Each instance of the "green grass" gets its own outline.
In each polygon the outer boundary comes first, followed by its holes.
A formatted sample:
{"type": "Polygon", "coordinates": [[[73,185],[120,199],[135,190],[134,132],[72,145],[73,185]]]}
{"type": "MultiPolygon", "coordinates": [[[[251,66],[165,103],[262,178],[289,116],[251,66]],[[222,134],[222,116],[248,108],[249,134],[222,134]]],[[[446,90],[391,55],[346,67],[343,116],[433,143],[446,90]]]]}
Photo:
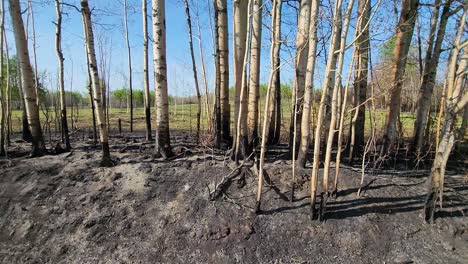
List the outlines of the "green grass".
{"type": "MultiPolygon", "coordinates": [[[[172,130],[196,131],[196,120],[197,104],[185,104],[183,105],[170,105],[170,126],[172,130]]],[[[70,117],[72,114],[72,109],[68,107],[68,122],[70,127],[72,124],[74,129],[86,130],[92,127],[92,113],[91,109],[73,109],[73,123],[70,117]]],[[[118,119],[122,119],[122,129],[129,132],[130,126],[130,115],[125,108],[112,108],[109,110],[110,118],[110,126],[112,131],[116,131],[118,126],[118,119]]],[[[285,99],[282,103],[282,138],[289,138],[289,130],[291,110],[291,100],[285,99]]],[[[401,113],[401,120],[403,127],[403,137],[412,137],[414,119],[414,114],[408,113],[401,113]]],[[[134,131],[142,131],[146,130],[144,108],[134,108],[134,131]]],[[[13,132],[21,132],[21,120],[22,110],[15,110],[12,114],[12,124],[13,132]]],[[[385,111],[379,110],[375,112],[377,134],[382,132],[385,122],[385,111]]],[[[201,129],[205,132],[208,128],[208,122],[203,106],[202,108],[201,129]]],[[[58,125],[54,125],[53,112],[53,108],[49,113],[49,121],[52,132],[58,125]]],[[[366,128],[365,135],[370,135],[371,129],[368,110],[366,117],[366,128]]],[[[345,123],[345,129],[344,133],[347,134],[349,130],[350,117],[348,113],[345,123]]],[[[44,126],[46,119],[45,111],[41,111],[41,124],[44,126]]],[[[152,127],[154,130],[155,124],[155,110],[152,106],[152,127]]],[[[261,101],[260,110],[260,115],[263,120],[264,105],[261,101]]],[[[315,118],[317,106],[311,119],[312,126],[317,118],[315,118]]],[[[234,118],[234,110],[231,106],[231,119],[234,118]]],[[[235,125],[233,119],[231,122],[231,129],[235,125]]]]}

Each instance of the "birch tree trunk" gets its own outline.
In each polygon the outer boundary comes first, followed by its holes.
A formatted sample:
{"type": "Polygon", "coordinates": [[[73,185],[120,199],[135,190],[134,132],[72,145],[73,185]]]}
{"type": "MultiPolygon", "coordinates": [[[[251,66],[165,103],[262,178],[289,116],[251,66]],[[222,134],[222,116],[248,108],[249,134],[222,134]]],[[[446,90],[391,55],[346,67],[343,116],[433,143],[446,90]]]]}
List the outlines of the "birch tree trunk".
{"type": "Polygon", "coordinates": [[[31,19],[32,29],[32,44],[33,52],[34,72],[34,83],[37,96],[37,101],[38,107],[40,104],[40,99],[39,82],[36,51],[36,40],[35,25],[34,12],[31,0],[28,0],[28,11],[30,15],[31,19]]]}
{"type": "MultiPolygon", "coordinates": [[[[349,27],[351,14],[352,9],[354,4],[354,0],[349,0],[345,15],[343,29],[341,36],[338,53],[337,54],[337,66],[335,74],[336,78],[332,92],[331,111],[331,116],[327,140],[326,150],[325,155],[324,170],[323,175],[321,200],[320,211],[320,217],[322,221],[325,217],[327,200],[330,195],[329,183],[331,154],[336,128],[335,130],[338,111],[339,108],[337,100],[338,98],[338,93],[341,93],[342,72],[344,61],[344,57],[347,35],[349,27]]],[[[341,20],[341,15],[336,18],[341,20]]]]}
{"type": "Polygon", "coordinates": [[[156,153],[167,159],[172,156],[172,151],[170,143],[169,122],[169,110],[167,84],[167,73],[166,50],[166,36],[165,13],[165,0],[152,0],[153,28],[153,50],[154,72],[156,95],[156,153]]]}
{"type": "Polygon", "coordinates": [[[102,147],[103,154],[101,162],[101,166],[112,166],[113,164],[110,154],[108,138],[108,130],[104,113],[105,109],[103,103],[102,88],[100,84],[99,74],[98,67],[95,50],[93,29],[92,27],[91,14],[88,2],[87,0],[81,0],[82,15],[84,26],[85,40],[87,52],[89,67],[91,75],[91,79],[93,93],[94,105],[97,112],[97,124],[99,128],[100,139],[102,147]]]}
{"type": "Polygon", "coordinates": [[[292,92],[293,105],[291,114],[291,118],[289,144],[291,151],[293,147],[293,138],[296,138],[296,145],[299,145],[301,134],[301,123],[296,121],[302,119],[302,111],[304,96],[306,74],[308,57],[309,32],[311,0],[302,0],[300,4],[298,23],[298,29],[296,39],[296,50],[295,73],[294,86],[292,92]],[[293,126],[296,122],[296,128],[293,126]]]}
{"type": "MultiPolygon", "coordinates": [[[[96,120],[96,110],[94,102],[93,88],[92,83],[92,79],[90,65],[88,53],[88,49],[86,41],[85,40],[84,46],[85,50],[87,77],[88,83],[87,85],[92,113],[93,131],[93,144],[96,145],[98,140],[97,139],[98,136],[96,120]]],[[[85,38],[86,36],[86,32],[87,28],[85,23],[83,23],[83,32],[85,32],[85,38]]],[[[73,117],[72,119],[72,124],[73,122],[73,117]]],[[[73,128],[73,123],[72,126],[73,128]]]]}
{"type": "Polygon", "coordinates": [[[248,127],[250,135],[250,144],[255,148],[255,142],[258,138],[259,114],[259,99],[260,101],[259,93],[260,81],[259,83],[260,75],[261,44],[262,32],[262,10],[263,0],[253,0],[252,21],[252,25],[251,44],[250,53],[249,70],[250,68],[249,76],[248,121],[248,127]]]}
{"type": "Polygon", "coordinates": [[[417,16],[417,9],[419,4],[419,0],[403,0],[400,18],[396,31],[396,42],[395,46],[391,72],[392,80],[392,86],[390,92],[390,99],[387,104],[387,109],[385,129],[385,133],[383,137],[383,143],[380,156],[385,156],[392,148],[395,142],[397,133],[397,124],[400,112],[401,98],[402,82],[404,74],[409,50],[417,16]]]}
{"type": "Polygon", "coordinates": [[[328,56],[324,82],[317,116],[317,120],[314,138],[314,143],[313,162],[311,178],[311,205],[310,207],[311,219],[315,219],[316,212],[315,207],[317,187],[318,174],[320,161],[320,153],[321,137],[322,127],[324,122],[325,116],[325,107],[327,99],[328,89],[331,79],[326,76],[330,76],[330,72],[335,70],[335,61],[334,55],[336,51],[335,48],[339,45],[335,43],[339,38],[341,30],[341,12],[342,0],[337,0],[335,3],[333,25],[332,34],[330,44],[329,52],[328,56]]]}
{"type": "Polygon", "coordinates": [[[152,141],[151,118],[151,111],[150,104],[151,100],[150,96],[149,79],[148,65],[149,67],[148,44],[148,29],[147,6],[147,0],[142,0],[142,10],[143,32],[143,49],[144,47],[143,54],[144,58],[143,59],[143,74],[144,74],[143,78],[144,84],[145,102],[145,110],[146,132],[146,141],[152,141]]]}
{"type": "Polygon", "coordinates": [[[21,71],[21,81],[27,119],[32,138],[32,149],[31,156],[35,157],[44,154],[45,150],[45,145],[43,139],[43,135],[39,117],[39,108],[37,102],[37,96],[34,83],[34,76],[29,57],[29,54],[26,36],[21,15],[21,9],[19,0],[9,0],[10,14],[12,21],[18,59],[21,71]]]}
{"type": "Polygon", "coordinates": [[[282,0],[273,0],[272,13],[272,38],[271,42],[270,65],[270,74],[265,104],[264,117],[262,132],[261,151],[259,165],[259,171],[256,204],[255,210],[258,214],[260,211],[264,172],[264,167],[266,151],[268,139],[268,132],[270,124],[270,118],[271,108],[275,107],[270,102],[274,92],[274,84],[276,76],[279,70],[276,57],[279,53],[280,45],[280,32],[277,31],[278,20],[280,20],[281,12],[277,12],[282,9],[282,0]]]}
{"type": "Polygon", "coordinates": [[[268,129],[269,132],[267,144],[272,145],[279,143],[280,136],[281,120],[281,94],[280,71],[280,60],[281,34],[281,20],[282,4],[278,4],[276,9],[273,9],[272,12],[275,12],[276,19],[275,20],[275,24],[272,24],[273,30],[275,32],[274,37],[276,38],[275,42],[278,47],[275,51],[273,59],[277,69],[273,81],[273,88],[274,86],[273,96],[270,97],[270,101],[268,103],[272,105],[269,116],[270,122],[268,129]]]}
{"type": "Polygon", "coordinates": [[[310,121],[313,104],[313,96],[314,74],[316,61],[317,45],[317,41],[318,15],[320,8],[320,0],[311,0],[310,19],[308,41],[308,55],[305,79],[305,86],[303,106],[303,110],[301,120],[301,127],[300,144],[296,163],[299,168],[305,168],[307,153],[309,147],[310,131],[310,121]]]}
{"type": "Polygon", "coordinates": [[[66,102],[65,98],[64,77],[64,57],[62,51],[61,43],[62,33],[61,35],[62,29],[62,14],[61,5],[59,0],[55,0],[55,5],[57,18],[56,27],[56,51],[58,60],[59,70],[59,74],[58,78],[60,93],[61,120],[62,136],[62,140],[65,145],[65,150],[69,152],[71,148],[67,118],[66,102]]]}
{"type": "Polygon", "coordinates": [[[219,81],[220,107],[221,115],[221,138],[226,142],[231,142],[230,131],[230,115],[229,92],[229,56],[228,33],[228,23],[227,4],[226,0],[216,0],[217,2],[216,8],[215,12],[217,13],[217,19],[216,23],[218,28],[218,39],[219,73],[219,81]]]}
{"type": "Polygon", "coordinates": [[[431,104],[431,100],[435,84],[437,71],[441,50],[443,40],[444,40],[447,23],[450,15],[450,9],[451,1],[447,0],[443,9],[438,28],[437,27],[439,10],[440,8],[440,0],[436,0],[431,22],[428,45],[427,48],[423,71],[418,97],[417,105],[416,118],[414,126],[413,149],[418,155],[421,151],[425,141],[425,132],[431,104]]]}
{"type": "Polygon", "coordinates": [[[123,0],[124,14],[124,22],[125,38],[127,50],[128,65],[129,83],[129,95],[130,107],[129,105],[130,111],[130,132],[133,132],[133,112],[134,108],[133,97],[133,81],[131,53],[130,43],[129,39],[128,26],[127,4],[127,0],[123,0]]]}
{"type": "MultiPolygon", "coordinates": [[[[234,99],[234,119],[236,125],[239,116],[240,103],[241,99],[240,96],[243,85],[242,80],[245,53],[246,53],[247,25],[247,17],[248,13],[247,6],[249,0],[233,0],[233,21],[234,19],[233,28],[233,48],[234,90],[235,94],[234,99]]],[[[233,142],[237,142],[237,125],[233,126],[233,134],[234,138],[233,142]]]]}
{"type": "Polygon", "coordinates": [[[213,110],[214,114],[213,130],[214,134],[214,145],[219,148],[222,137],[222,128],[221,105],[221,65],[220,54],[219,21],[219,15],[218,0],[213,0],[214,14],[214,43],[215,55],[214,59],[215,63],[215,75],[214,108],[213,110]]]}
{"type": "Polygon", "coordinates": [[[247,158],[249,154],[250,150],[248,146],[248,129],[247,125],[248,97],[248,85],[247,81],[248,75],[248,68],[249,55],[251,47],[251,43],[252,35],[251,37],[252,25],[251,19],[252,17],[252,0],[249,0],[247,8],[247,21],[246,25],[247,29],[247,36],[245,40],[245,46],[246,48],[244,53],[242,73],[240,97],[239,112],[238,116],[236,120],[236,129],[237,133],[235,139],[235,156],[234,158],[237,164],[238,163],[239,157],[243,159],[247,158]]]}
{"type": "Polygon", "coordinates": [[[350,127],[348,151],[348,156],[349,162],[352,162],[356,153],[360,153],[363,149],[364,145],[364,135],[366,110],[365,103],[367,99],[368,81],[368,77],[370,38],[368,25],[370,14],[370,0],[358,0],[358,13],[359,19],[356,31],[357,38],[355,43],[356,49],[356,54],[357,58],[355,67],[354,90],[354,111],[351,122],[350,127]]]}
{"type": "Polygon", "coordinates": [[[192,63],[192,68],[197,97],[197,127],[196,138],[198,143],[200,136],[200,126],[202,106],[201,103],[201,94],[198,79],[197,69],[196,66],[194,50],[193,43],[192,26],[189,5],[188,0],[184,0],[184,1],[186,16],[188,31],[188,37],[191,57],[192,63]]]}
{"type": "Polygon", "coordinates": [[[202,36],[200,26],[200,19],[198,11],[198,5],[197,7],[197,35],[199,50],[200,62],[202,70],[202,74],[204,83],[205,101],[205,110],[207,119],[208,127],[208,131],[211,132],[212,127],[212,123],[211,106],[209,100],[208,82],[206,72],[206,68],[205,63],[203,46],[202,41],[202,36]]]}
{"type": "Polygon", "coordinates": [[[466,22],[467,13],[468,9],[468,5],[464,3],[463,8],[464,10],[459,22],[455,43],[448,66],[447,91],[445,103],[445,115],[441,133],[441,137],[433,163],[429,180],[431,184],[430,185],[424,208],[425,218],[425,222],[433,223],[437,201],[439,199],[442,208],[442,202],[445,172],[446,164],[452,150],[455,140],[456,115],[468,104],[468,93],[465,89],[468,64],[468,51],[465,49],[459,60],[458,58],[462,48],[461,40],[466,22]]]}

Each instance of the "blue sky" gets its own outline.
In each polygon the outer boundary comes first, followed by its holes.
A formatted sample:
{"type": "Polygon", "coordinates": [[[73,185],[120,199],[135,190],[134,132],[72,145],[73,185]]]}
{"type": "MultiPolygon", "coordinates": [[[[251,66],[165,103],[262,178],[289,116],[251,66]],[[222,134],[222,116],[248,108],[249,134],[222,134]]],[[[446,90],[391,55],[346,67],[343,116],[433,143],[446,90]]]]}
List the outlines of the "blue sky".
{"type": "MultiPolygon", "coordinates": [[[[124,36],[123,23],[123,9],[122,0],[90,0],[90,5],[94,7],[93,14],[96,44],[101,39],[104,44],[107,58],[110,58],[110,86],[112,90],[128,86],[127,53],[124,36]]],[[[166,0],[167,49],[168,79],[169,94],[183,96],[195,94],[187,36],[187,27],[185,17],[185,11],[181,0],[166,0]]],[[[83,30],[81,14],[72,8],[66,6],[63,27],[63,47],[65,59],[65,73],[66,89],[85,93],[87,78],[84,50],[83,30]]],[[[49,88],[56,89],[57,58],[55,52],[55,26],[52,22],[56,20],[54,4],[52,0],[42,1],[35,0],[33,4],[37,43],[37,55],[38,67],[40,72],[46,71],[48,75],[46,82],[49,88]]],[[[143,41],[140,0],[127,0],[129,7],[129,29],[133,71],[134,78],[133,85],[134,89],[141,89],[142,85],[143,41]]],[[[283,45],[281,54],[282,60],[287,62],[282,69],[281,78],[283,83],[291,83],[293,79],[293,73],[296,15],[295,7],[284,3],[283,8],[282,38],[287,42],[283,45]]],[[[380,8],[371,25],[372,45],[372,54],[374,64],[378,59],[378,46],[394,34],[395,17],[392,10],[394,6],[383,0],[380,8]]],[[[208,11],[208,5],[212,0],[192,0],[192,22],[196,33],[196,22],[195,11],[198,4],[206,66],[210,89],[213,82],[213,53],[208,11]]],[[[270,22],[267,16],[264,20],[263,36],[262,53],[261,82],[266,83],[269,75],[269,33],[270,22]]],[[[326,49],[318,59],[315,82],[318,87],[321,83],[321,76],[323,75],[326,49]]],[[[229,43],[232,48],[232,2],[228,0],[229,28],[229,43]]],[[[426,9],[421,13],[422,31],[426,30],[430,16],[426,9]]],[[[11,28],[7,15],[7,28],[11,54],[15,54],[11,28]]],[[[332,8],[328,1],[324,1],[322,11],[322,17],[328,18],[332,8]]],[[[201,69],[199,63],[198,40],[194,39],[196,57],[199,73],[201,69]]],[[[325,29],[319,32],[319,36],[327,36],[327,20],[323,18],[325,29]]],[[[354,23],[349,30],[348,40],[352,39],[354,35],[354,23]]],[[[343,68],[346,75],[347,65],[352,48],[346,54],[347,59],[343,68]]],[[[68,0],[67,3],[79,6],[79,0],[68,0]]],[[[232,52],[230,58],[231,76],[230,80],[232,84],[232,52]]],[[[327,47],[326,42],[319,44],[319,49],[327,47]]],[[[148,12],[151,12],[151,1],[148,0],[148,12]]],[[[151,52],[150,48],[150,73],[152,73],[151,52]]],[[[149,31],[151,37],[151,20],[149,20],[149,31]]],[[[150,84],[153,88],[152,74],[150,75],[150,84]]],[[[376,6],[377,0],[372,0],[372,5],[376,6]]],[[[268,4],[264,14],[271,8],[268,4]]],[[[28,31],[31,37],[31,24],[28,31]]],[[[21,7],[26,8],[24,0],[21,7]]],[[[26,24],[26,12],[23,18],[26,24]]],[[[345,2],[343,9],[347,6],[345,2]]]]}

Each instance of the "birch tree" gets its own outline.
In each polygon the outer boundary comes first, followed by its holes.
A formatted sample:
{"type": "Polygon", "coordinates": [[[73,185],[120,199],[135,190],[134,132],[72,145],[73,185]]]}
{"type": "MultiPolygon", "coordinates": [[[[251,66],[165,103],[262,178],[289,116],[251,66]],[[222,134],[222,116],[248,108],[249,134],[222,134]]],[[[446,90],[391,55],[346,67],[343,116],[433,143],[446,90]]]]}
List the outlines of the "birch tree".
{"type": "Polygon", "coordinates": [[[385,133],[383,137],[383,144],[381,150],[381,156],[385,156],[392,148],[397,136],[397,124],[400,112],[402,81],[404,76],[407,59],[408,54],[415,25],[419,0],[403,0],[402,5],[400,18],[396,30],[396,44],[394,49],[391,73],[392,81],[392,86],[390,90],[390,99],[387,104],[387,110],[385,128],[385,133]]]}
{"type": "Polygon", "coordinates": [[[250,144],[254,147],[254,141],[258,138],[259,112],[259,89],[260,85],[259,81],[260,77],[260,69],[262,28],[262,10],[263,0],[254,0],[252,10],[252,23],[251,44],[250,51],[249,70],[250,68],[249,77],[248,120],[248,127],[250,135],[250,144]]]}
{"type": "Polygon", "coordinates": [[[295,144],[298,145],[300,140],[301,130],[301,123],[296,121],[302,119],[302,107],[304,96],[306,74],[308,57],[309,32],[311,0],[300,1],[298,24],[298,28],[296,38],[296,50],[295,73],[293,92],[292,96],[293,100],[293,105],[291,115],[289,145],[292,150],[293,145],[292,138],[297,138],[295,144]]]}
{"type": "Polygon", "coordinates": [[[278,29],[277,26],[279,24],[278,20],[280,20],[282,4],[282,0],[273,0],[272,11],[272,36],[271,41],[270,64],[270,74],[269,78],[268,87],[265,104],[263,125],[262,129],[261,150],[259,165],[258,185],[257,192],[256,205],[255,209],[257,213],[260,212],[261,204],[262,186],[263,188],[264,167],[266,151],[268,139],[268,134],[270,123],[270,118],[271,108],[275,107],[270,103],[271,99],[274,95],[275,86],[275,81],[279,68],[277,64],[277,56],[279,56],[280,48],[280,32],[276,30],[278,29]]]}
{"type": "Polygon", "coordinates": [[[166,36],[165,13],[165,0],[152,0],[153,28],[153,52],[154,70],[156,111],[156,148],[155,150],[156,154],[160,154],[164,158],[168,158],[172,156],[172,151],[170,143],[169,122],[169,109],[167,85],[167,73],[166,50],[166,36]]]}
{"type": "Polygon", "coordinates": [[[467,40],[461,40],[466,22],[468,8],[468,4],[463,4],[464,11],[459,21],[455,44],[452,53],[448,66],[447,91],[445,102],[445,114],[441,134],[440,142],[436,152],[429,178],[430,183],[424,207],[425,221],[433,223],[435,211],[438,199],[442,207],[442,202],[445,171],[447,162],[455,142],[455,135],[456,117],[464,108],[468,103],[468,91],[466,91],[466,80],[468,64],[468,51],[466,50],[467,40]]]}
{"type": "Polygon", "coordinates": [[[247,82],[248,74],[248,70],[247,70],[251,45],[251,32],[252,4],[252,0],[249,0],[247,8],[247,22],[246,24],[247,30],[245,41],[245,46],[246,48],[244,54],[242,72],[240,97],[239,110],[238,116],[236,120],[236,129],[237,133],[235,139],[235,146],[234,150],[235,160],[237,164],[239,157],[246,159],[250,151],[248,141],[247,113],[248,107],[248,86],[247,82]]]}
{"type": "Polygon", "coordinates": [[[69,151],[71,148],[67,118],[67,114],[64,81],[64,58],[62,50],[61,42],[62,36],[62,8],[61,4],[59,0],[55,0],[56,16],[57,16],[56,27],[56,37],[55,41],[57,57],[58,58],[59,74],[58,78],[60,93],[61,120],[62,136],[62,140],[65,145],[65,150],[69,151]]]}
{"type": "MultiPolygon", "coordinates": [[[[313,97],[314,73],[316,63],[317,43],[318,14],[320,9],[320,4],[319,0],[311,0],[310,17],[308,41],[308,53],[305,80],[305,85],[303,105],[302,115],[300,120],[301,124],[300,144],[297,159],[295,162],[298,167],[305,168],[307,152],[309,147],[311,113],[313,105],[313,97]]],[[[298,137],[297,132],[298,127],[296,127],[294,136],[298,137]]],[[[296,116],[296,122],[299,122],[298,118],[296,116]]],[[[293,155],[296,153],[293,150],[293,155]]],[[[293,157],[293,161],[295,160],[294,156],[293,157]]],[[[293,145],[295,142],[293,139],[293,145]]]]}
{"type": "Polygon", "coordinates": [[[272,12],[276,12],[275,17],[275,24],[272,24],[272,29],[275,33],[274,34],[277,39],[277,43],[278,47],[274,56],[274,62],[277,68],[276,73],[273,80],[273,86],[274,90],[269,102],[267,102],[273,106],[270,109],[269,116],[270,120],[268,130],[268,139],[267,144],[272,145],[279,143],[281,126],[281,93],[280,70],[280,56],[279,56],[281,44],[281,20],[282,4],[278,4],[275,9],[272,9],[272,12]]]}
{"type": "MultiPolygon", "coordinates": [[[[240,96],[243,85],[242,80],[245,53],[246,53],[247,25],[247,12],[248,14],[247,5],[249,0],[233,0],[233,52],[234,86],[234,119],[236,124],[238,119],[241,99],[240,96]]],[[[234,142],[236,142],[237,132],[237,126],[235,124],[233,131],[234,138],[234,142]]]]}
{"type": "Polygon", "coordinates": [[[215,22],[217,29],[218,46],[217,53],[219,64],[219,89],[221,128],[221,138],[226,142],[231,142],[230,133],[230,115],[229,92],[229,56],[228,33],[228,23],[227,4],[226,0],[216,0],[216,9],[215,11],[217,19],[215,22]]]}
{"type": "Polygon", "coordinates": [[[42,130],[39,117],[39,108],[37,102],[37,96],[34,81],[34,76],[30,61],[28,47],[23,22],[19,0],[9,0],[9,6],[15,40],[19,66],[21,73],[21,83],[28,126],[30,130],[32,138],[32,149],[31,156],[34,157],[43,155],[45,151],[45,147],[42,130]]]}
{"type": "Polygon", "coordinates": [[[356,54],[355,75],[353,87],[354,91],[353,115],[352,115],[350,127],[348,151],[348,158],[351,163],[356,153],[360,153],[363,149],[364,143],[365,122],[366,110],[365,103],[367,99],[368,81],[369,54],[370,42],[369,27],[368,27],[370,12],[370,0],[358,0],[358,15],[359,19],[356,31],[356,36],[357,36],[355,44],[356,54]]]}
{"type": "Polygon", "coordinates": [[[129,37],[128,28],[128,23],[127,4],[127,0],[123,0],[124,16],[124,24],[125,38],[127,50],[128,71],[129,77],[129,97],[130,105],[129,103],[130,113],[130,132],[133,132],[133,113],[134,109],[133,102],[133,78],[132,67],[131,50],[129,37]]]}
{"type": "Polygon", "coordinates": [[[95,49],[93,29],[89,4],[87,0],[81,0],[81,9],[84,27],[85,41],[86,45],[87,55],[91,77],[91,81],[93,93],[94,105],[97,113],[96,117],[97,125],[99,128],[100,140],[103,154],[101,161],[101,166],[112,166],[113,164],[111,159],[108,138],[108,129],[104,113],[105,109],[103,103],[102,88],[100,83],[98,67],[95,49]]]}
{"type": "Polygon", "coordinates": [[[439,20],[440,0],[435,0],[430,27],[429,37],[424,64],[421,83],[419,89],[416,115],[416,119],[414,125],[414,135],[412,145],[414,151],[418,154],[421,152],[425,139],[425,132],[431,104],[431,100],[436,80],[437,69],[441,52],[442,45],[445,35],[447,23],[450,16],[453,12],[450,12],[451,0],[446,1],[443,7],[442,13],[439,20]]]}
{"type": "MultiPolygon", "coordinates": [[[[342,72],[344,61],[344,55],[346,47],[347,32],[348,32],[350,22],[351,12],[354,4],[354,0],[349,0],[344,19],[344,23],[340,39],[339,49],[337,52],[337,59],[336,78],[332,92],[331,111],[331,115],[330,124],[328,132],[327,142],[325,156],[323,177],[320,210],[320,218],[323,220],[325,216],[327,200],[330,195],[329,183],[331,154],[333,144],[335,135],[335,130],[338,112],[338,93],[341,93],[342,72]]],[[[341,15],[336,18],[341,20],[341,15]]]]}
{"type": "Polygon", "coordinates": [[[146,135],[146,141],[152,141],[151,118],[151,111],[150,104],[151,100],[150,97],[149,78],[148,65],[149,67],[148,44],[148,25],[147,4],[147,0],[142,0],[142,11],[143,33],[143,80],[145,100],[144,99],[145,109],[146,135]]]}
{"type": "MultiPolygon", "coordinates": [[[[333,19],[333,24],[331,40],[330,42],[324,81],[321,98],[318,111],[314,139],[313,166],[312,164],[311,185],[310,192],[311,198],[310,211],[311,215],[311,219],[315,219],[316,212],[315,205],[316,201],[317,183],[320,160],[320,151],[322,127],[325,120],[325,108],[330,82],[332,78],[327,78],[327,76],[331,76],[330,72],[335,70],[336,62],[334,54],[338,45],[336,42],[339,38],[341,29],[341,12],[342,0],[337,0],[335,3],[333,19]]],[[[330,129],[334,129],[331,126],[330,129]]],[[[322,197],[324,191],[322,191],[322,197]]]]}
{"type": "Polygon", "coordinates": [[[189,5],[188,0],[184,0],[185,9],[188,31],[188,39],[190,50],[192,64],[192,68],[194,79],[195,86],[196,90],[197,100],[197,128],[196,137],[198,143],[200,135],[200,131],[201,111],[202,111],[201,106],[201,94],[198,79],[198,75],[196,66],[193,42],[192,25],[189,5]]]}

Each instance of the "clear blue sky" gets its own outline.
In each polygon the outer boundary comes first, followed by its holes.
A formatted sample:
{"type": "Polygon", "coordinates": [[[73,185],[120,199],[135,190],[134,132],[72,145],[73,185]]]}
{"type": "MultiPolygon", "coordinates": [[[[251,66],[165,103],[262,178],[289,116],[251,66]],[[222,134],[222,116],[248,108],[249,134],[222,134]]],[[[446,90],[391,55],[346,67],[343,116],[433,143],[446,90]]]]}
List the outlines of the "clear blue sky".
{"type": "MultiPolygon", "coordinates": [[[[166,7],[168,82],[169,94],[182,96],[195,94],[187,36],[187,27],[185,17],[185,11],[181,0],[166,0],[166,7]]],[[[127,53],[124,36],[123,23],[123,9],[122,0],[90,0],[90,5],[94,7],[93,18],[95,25],[95,40],[102,39],[105,47],[107,57],[111,59],[111,90],[128,86],[127,53]]],[[[65,79],[67,84],[66,89],[85,93],[87,78],[81,14],[72,8],[66,6],[63,27],[63,47],[65,58],[65,79]]],[[[47,88],[56,89],[57,60],[55,52],[55,26],[52,22],[56,20],[54,3],[50,0],[33,0],[37,45],[37,57],[39,72],[48,72],[47,88]]],[[[142,42],[141,0],[127,0],[129,7],[129,27],[134,79],[133,84],[134,89],[142,89],[142,61],[143,57],[142,42]]],[[[282,49],[281,57],[286,63],[282,70],[282,83],[291,83],[294,75],[293,71],[295,39],[296,12],[294,6],[283,4],[283,11],[282,37],[286,41],[282,49]]],[[[378,46],[394,34],[395,18],[392,11],[393,5],[383,1],[379,11],[371,25],[373,62],[377,62],[378,46]]],[[[208,12],[208,5],[212,0],[192,0],[192,23],[196,32],[195,4],[199,5],[203,44],[210,88],[212,88],[213,62],[213,53],[208,12]]],[[[261,75],[261,82],[266,84],[269,73],[269,54],[270,20],[266,18],[264,22],[263,43],[261,75]]],[[[326,50],[322,50],[317,66],[315,84],[320,85],[324,66],[326,50]]],[[[7,28],[11,54],[15,54],[15,49],[12,36],[9,16],[7,16],[7,28]]],[[[228,1],[230,43],[232,47],[232,2],[228,1]]],[[[329,17],[332,7],[328,1],[323,2],[322,16],[329,17]]],[[[426,15],[421,15],[423,31],[427,28],[430,17],[426,9],[426,15]]],[[[199,63],[198,40],[194,40],[198,64],[199,63]]],[[[79,6],[79,0],[68,0],[67,3],[79,6]]],[[[349,40],[354,36],[354,25],[349,30],[349,40]]],[[[326,29],[320,31],[318,35],[325,36],[330,33],[326,29]]],[[[22,0],[22,9],[26,9],[26,0],[22,0]]],[[[148,0],[148,12],[151,12],[151,1],[148,0]]],[[[151,52],[150,48],[150,73],[152,73],[151,52]]],[[[149,20],[149,31],[151,37],[151,20],[149,20]]],[[[232,52],[231,55],[231,79],[232,84],[232,52]]],[[[152,75],[150,75],[150,84],[153,88],[152,75]]],[[[345,56],[349,59],[351,48],[345,56]]],[[[372,0],[372,6],[376,4],[378,0],[372,0]]],[[[348,67],[345,63],[344,69],[345,75],[348,67]]],[[[268,4],[264,13],[271,8],[268,4]]],[[[26,11],[23,17],[26,24],[26,11]]],[[[29,29],[30,37],[32,32],[30,24],[29,29]]],[[[29,53],[32,57],[32,48],[29,53]]],[[[201,71],[200,64],[197,69],[201,71]]]]}

